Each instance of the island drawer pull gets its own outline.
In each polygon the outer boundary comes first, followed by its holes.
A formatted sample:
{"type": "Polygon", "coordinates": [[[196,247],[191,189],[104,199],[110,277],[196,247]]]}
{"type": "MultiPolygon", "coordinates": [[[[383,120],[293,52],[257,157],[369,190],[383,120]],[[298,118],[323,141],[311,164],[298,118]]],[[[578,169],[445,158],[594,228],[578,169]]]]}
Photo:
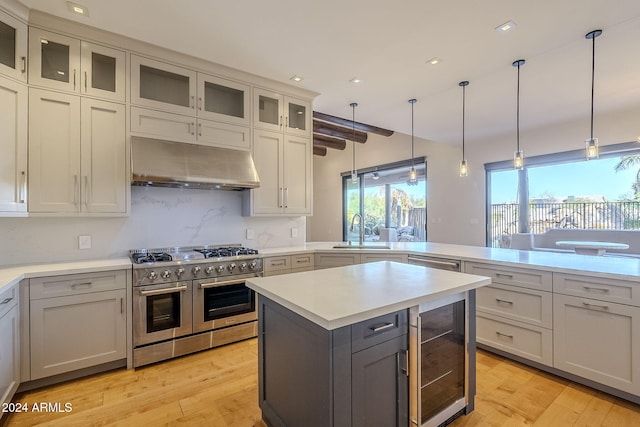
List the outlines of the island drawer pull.
{"type": "Polygon", "coordinates": [[[497,298],[495,298],[496,302],[500,303],[509,304],[507,305],[512,305],[515,304],[511,301],[501,299],[497,298]]]}
{"type": "Polygon", "coordinates": [[[515,336],[511,335],[499,332],[500,331],[495,331],[496,335],[504,337],[511,339],[515,338],[513,337],[515,336]]]}
{"type": "Polygon", "coordinates": [[[605,288],[593,287],[587,286],[583,286],[583,288],[587,291],[597,291],[605,293],[609,293],[610,291],[610,289],[605,288]]]}
{"type": "Polygon", "coordinates": [[[374,332],[378,332],[395,327],[395,324],[392,322],[388,322],[383,325],[370,327],[370,329],[374,332]]]}
{"type": "Polygon", "coordinates": [[[84,289],[88,289],[92,287],[92,282],[83,282],[85,283],[80,283],[72,284],[71,287],[73,290],[84,289]]]}
{"type": "Polygon", "coordinates": [[[609,307],[606,305],[590,304],[592,303],[583,302],[584,307],[588,309],[594,309],[605,310],[609,310],[609,307]]]}
{"type": "Polygon", "coordinates": [[[0,305],[4,305],[7,304],[13,300],[13,297],[8,297],[10,298],[5,298],[0,304],[0,305]]]}
{"type": "Polygon", "coordinates": [[[495,276],[498,278],[505,278],[510,280],[513,279],[513,275],[509,274],[501,273],[495,273],[495,276]]]}

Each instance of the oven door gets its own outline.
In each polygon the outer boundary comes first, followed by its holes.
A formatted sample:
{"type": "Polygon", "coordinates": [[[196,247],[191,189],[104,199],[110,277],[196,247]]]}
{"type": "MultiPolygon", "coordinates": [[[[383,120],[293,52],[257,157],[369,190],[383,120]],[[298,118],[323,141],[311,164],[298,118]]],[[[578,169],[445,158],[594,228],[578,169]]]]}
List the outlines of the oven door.
{"type": "Polygon", "coordinates": [[[245,277],[256,277],[256,275],[244,276],[241,277],[220,279],[209,279],[194,281],[193,306],[194,313],[193,320],[194,332],[206,331],[221,328],[251,321],[257,320],[256,299],[256,293],[245,285],[245,277]]]}
{"type": "Polygon", "coordinates": [[[134,346],[139,346],[187,335],[192,333],[192,282],[176,282],[164,284],[150,285],[133,288],[134,318],[134,346]]]}

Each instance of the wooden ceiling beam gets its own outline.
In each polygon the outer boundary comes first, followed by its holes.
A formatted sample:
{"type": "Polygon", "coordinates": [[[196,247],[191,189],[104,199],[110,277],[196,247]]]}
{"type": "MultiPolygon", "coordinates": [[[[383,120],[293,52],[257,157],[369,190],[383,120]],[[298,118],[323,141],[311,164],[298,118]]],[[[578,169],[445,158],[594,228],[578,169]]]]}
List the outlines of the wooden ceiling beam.
{"type": "Polygon", "coordinates": [[[313,145],[323,147],[341,150],[344,150],[346,147],[346,140],[332,137],[320,134],[313,134],[313,145]]]}
{"type": "Polygon", "coordinates": [[[327,148],[325,147],[313,145],[313,155],[322,156],[326,156],[327,154],[327,148]]]}
{"type": "Polygon", "coordinates": [[[355,136],[353,130],[345,127],[335,125],[330,123],[313,120],[313,132],[316,133],[348,140],[353,140],[360,143],[365,143],[367,139],[367,133],[359,131],[355,131],[355,136]]]}
{"type": "MultiPolygon", "coordinates": [[[[333,123],[344,127],[353,128],[353,121],[339,117],[315,111],[313,111],[313,115],[314,119],[322,120],[323,121],[333,123]]],[[[387,137],[393,135],[394,131],[359,122],[355,122],[355,128],[360,131],[372,133],[380,135],[387,137]]]]}

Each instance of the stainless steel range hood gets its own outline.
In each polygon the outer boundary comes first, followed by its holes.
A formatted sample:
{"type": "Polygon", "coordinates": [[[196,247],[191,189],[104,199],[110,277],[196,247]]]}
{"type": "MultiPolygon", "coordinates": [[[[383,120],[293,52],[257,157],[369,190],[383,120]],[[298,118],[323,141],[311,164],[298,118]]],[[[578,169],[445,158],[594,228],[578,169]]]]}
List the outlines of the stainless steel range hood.
{"type": "Polygon", "coordinates": [[[218,189],[239,190],[259,187],[259,178],[250,152],[246,151],[221,148],[140,137],[131,137],[132,150],[132,185],[173,187],[207,189],[218,189]]]}

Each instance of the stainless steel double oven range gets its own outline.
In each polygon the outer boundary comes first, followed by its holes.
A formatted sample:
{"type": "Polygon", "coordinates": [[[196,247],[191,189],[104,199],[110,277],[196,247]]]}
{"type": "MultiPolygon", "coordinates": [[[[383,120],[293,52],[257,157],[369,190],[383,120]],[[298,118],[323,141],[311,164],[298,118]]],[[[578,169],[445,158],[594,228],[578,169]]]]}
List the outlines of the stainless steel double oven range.
{"type": "Polygon", "coordinates": [[[245,248],[239,245],[184,247],[130,250],[130,257],[133,263],[133,366],[137,367],[186,354],[257,336],[256,294],[244,284],[247,278],[263,276],[262,259],[257,256],[257,250],[245,248]]]}

